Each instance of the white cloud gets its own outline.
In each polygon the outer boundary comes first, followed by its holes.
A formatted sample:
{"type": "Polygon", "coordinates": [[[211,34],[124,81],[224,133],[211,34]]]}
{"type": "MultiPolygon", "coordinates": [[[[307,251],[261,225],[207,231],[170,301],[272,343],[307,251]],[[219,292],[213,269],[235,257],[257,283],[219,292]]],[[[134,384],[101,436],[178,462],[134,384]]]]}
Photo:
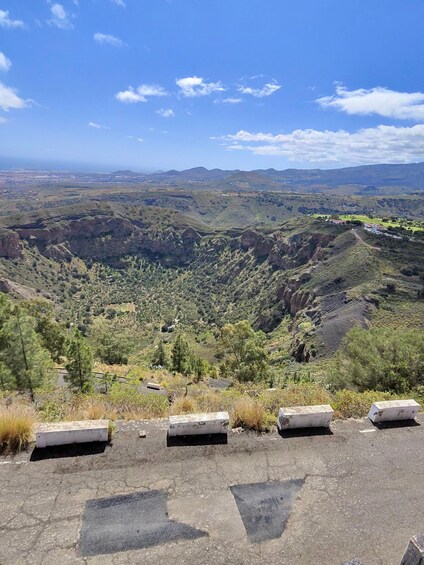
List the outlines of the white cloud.
{"type": "Polygon", "coordinates": [[[126,6],[125,2],[123,1],[125,0],[111,0],[111,2],[118,6],[125,8],[126,6]]]}
{"type": "Polygon", "coordinates": [[[142,142],[144,142],[144,139],[142,138],[137,138],[137,141],[142,142]]]}
{"type": "Polygon", "coordinates": [[[350,91],[346,89],[343,85],[336,85],[336,95],[322,97],[316,100],[322,108],[333,108],[352,115],[366,115],[375,114],[386,117],[400,119],[410,119],[416,121],[424,121],[424,93],[420,92],[415,92],[411,93],[394,91],[383,87],[377,87],[370,89],[361,89],[350,91]]]}
{"type": "Polygon", "coordinates": [[[224,103],[233,104],[237,104],[242,102],[242,100],[241,98],[229,97],[227,98],[225,98],[221,101],[224,103]]]}
{"type": "Polygon", "coordinates": [[[419,124],[411,127],[401,127],[381,125],[373,128],[367,128],[351,133],[344,130],[332,131],[327,130],[321,131],[311,129],[301,130],[295,130],[288,134],[252,133],[241,129],[235,134],[213,139],[223,140],[228,150],[242,150],[250,152],[256,155],[269,156],[281,156],[291,161],[315,164],[352,165],[379,163],[405,163],[424,160],[424,125],[419,124]]]}
{"type": "Polygon", "coordinates": [[[0,124],[5,124],[7,121],[7,119],[1,116],[0,117],[0,124]]]}
{"type": "Polygon", "coordinates": [[[11,109],[20,109],[26,107],[29,102],[19,97],[14,89],[5,85],[0,82],[0,108],[5,111],[9,111],[11,109]]]}
{"type": "Polygon", "coordinates": [[[19,20],[14,20],[10,19],[9,15],[9,11],[0,10],[0,27],[8,28],[10,29],[21,28],[25,27],[25,25],[23,21],[19,20]]]}
{"type": "Polygon", "coordinates": [[[124,42],[120,39],[112,35],[100,33],[95,33],[93,37],[96,42],[102,44],[106,44],[111,45],[116,47],[120,47],[124,46],[124,42]]]}
{"type": "Polygon", "coordinates": [[[58,3],[52,3],[50,7],[52,18],[48,20],[49,25],[55,26],[60,29],[71,29],[74,27],[71,21],[73,15],[68,13],[62,5],[58,3]]]}
{"type": "Polygon", "coordinates": [[[11,68],[12,64],[10,60],[1,52],[0,53],[0,71],[6,71],[6,72],[11,68]]]}
{"type": "Polygon", "coordinates": [[[214,92],[224,91],[226,90],[220,82],[205,82],[203,78],[195,76],[191,77],[187,77],[179,79],[176,79],[176,85],[180,88],[182,96],[189,97],[193,97],[209,95],[214,92]]]}
{"type": "Polygon", "coordinates": [[[167,91],[160,86],[156,85],[141,85],[135,89],[131,86],[125,91],[121,91],[116,94],[115,97],[118,101],[125,103],[130,103],[147,102],[148,97],[155,96],[161,97],[167,95],[167,91]]]}
{"type": "Polygon", "coordinates": [[[88,126],[96,129],[104,129],[109,130],[110,128],[110,127],[96,123],[96,122],[89,121],[88,124],[88,126]]]}
{"type": "Polygon", "coordinates": [[[175,115],[174,111],[171,109],[164,109],[162,108],[158,110],[155,112],[161,116],[161,117],[166,118],[174,117],[175,115]]]}
{"type": "Polygon", "coordinates": [[[254,88],[242,86],[237,89],[243,94],[248,94],[260,98],[270,96],[282,88],[274,81],[265,84],[262,88],[254,88]]]}

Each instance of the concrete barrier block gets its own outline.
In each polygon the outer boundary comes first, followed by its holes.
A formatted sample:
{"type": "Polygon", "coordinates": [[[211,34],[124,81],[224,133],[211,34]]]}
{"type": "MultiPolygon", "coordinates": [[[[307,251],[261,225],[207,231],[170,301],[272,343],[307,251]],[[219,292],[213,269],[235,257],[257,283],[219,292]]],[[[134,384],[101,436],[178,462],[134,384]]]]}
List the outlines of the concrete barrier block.
{"type": "Polygon", "coordinates": [[[400,565],[424,565],[424,534],[420,534],[411,538],[400,565]]]}
{"type": "Polygon", "coordinates": [[[36,448],[44,448],[50,446],[68,445],[68,444],[92,442],[108,442],[108,430],[109,420],[85,420],[83,421],[63,422],[47,423],[39,424],[36,430],[36,448]]]}
{"type": "Polygon", "coordinates": [[[213,413],[188,414],[169,416],[169,427],[168,434],[170,437],[177,436],[200,435],[205,434],[220,434],[227,433],[229,422],[229,414],[226,412],[217,412],[213,413]]]}
{"type": "Polygon", "coordinates": [[[412,399],[408,400],[402,400],[382,401],[373,403],[369,412],[368,417],[373,423],[402,420],[413,420],[421,407],[419,403],[412,399]]]}
{"type": "Polygon", "coordinates": [[[315,405],[313,406],[304,406],[286,407],[280,408],[278,418],[278,428],[281,430],[301,428],[320,427],[329,427],[333,414],[333,410],[330,405],[315,405]]]}

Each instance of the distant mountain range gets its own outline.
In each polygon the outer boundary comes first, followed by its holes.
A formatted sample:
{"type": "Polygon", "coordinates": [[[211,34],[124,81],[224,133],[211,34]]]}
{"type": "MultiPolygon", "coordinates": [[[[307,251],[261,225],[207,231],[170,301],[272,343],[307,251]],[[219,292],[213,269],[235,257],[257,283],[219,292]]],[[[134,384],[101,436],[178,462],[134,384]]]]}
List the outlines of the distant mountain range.
{"type": "Polygon", "coordinates": [[[409,164],[379,164],[326,170],[316,169],[288,169],[280,171],[272,168],[264,170],[260,169],[251,171],[214,169],[198,167],[180,171],[176,170],[163,171],[152,173],[139,173],[128,170],[118,170],[111,173],[98,173],[43,170],[0,171],[0,187],[12,184],[60,185],[86,183],[138,184],[150,187],[170,187],[197,190],[215,190],[223,192],[254,191],[277,191],[303,193],[322,193],[370,195],[387,195],[415,193],[424,193],[424,162],[409,164]]]}
{"type": "Polygon", "coordinates": [[[308,191],[314,190],[318,192],[345,187],[350,193],[357,186],[358,192],[371,194],[380,192],[381,188],[399,189],[402,193],[414,190],[424,191],[424,162],[411,164],[380,164],[327,170],[315,169],[308,170],[296,169],[277,170],[272,168],[264,170],[260,169],[251,171],[212,169],[210,170],[203,167],[197,167],[181,171],[173,170],[146,175],[142,175],[129,171],[117,171],[111,174],[118,177],[132,179],[143,177],[143,179],[163,184],[178,185],[185,182],[207,184],[212,187],[226,189],[279,190],[295,190],[304,189],[308,191]]]}

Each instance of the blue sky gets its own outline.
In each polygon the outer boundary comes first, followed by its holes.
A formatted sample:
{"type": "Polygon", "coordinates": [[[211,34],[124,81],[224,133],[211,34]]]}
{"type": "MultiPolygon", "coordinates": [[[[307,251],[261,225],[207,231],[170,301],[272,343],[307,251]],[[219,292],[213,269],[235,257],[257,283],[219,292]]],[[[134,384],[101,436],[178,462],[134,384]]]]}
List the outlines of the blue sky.
{"type": "Polygon", "coordinates": [[[112,170],[124,167],[139,171],[199,166],[242,169],[304,167],[327,168],[383,162],[399,163],[424,161],[424,90],[422,64],[424,57],[424,1],[418,0],[131,0],[0,0],[0,166],[50,166],[98,170],[112,170]]]}

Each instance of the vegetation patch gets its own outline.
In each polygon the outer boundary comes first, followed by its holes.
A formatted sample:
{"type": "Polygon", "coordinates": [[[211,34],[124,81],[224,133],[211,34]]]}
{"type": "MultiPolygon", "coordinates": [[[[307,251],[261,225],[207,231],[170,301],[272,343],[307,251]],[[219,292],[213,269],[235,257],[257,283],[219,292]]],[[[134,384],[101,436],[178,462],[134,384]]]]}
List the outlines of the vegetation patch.
{"type": "Polygon", "coordinates": [[[34,428],[36,421],[36,415],[34,409],[23,405],[15,404],[12,406],[4,407],[0,405],[0,452],[15,452],[26,448],[32,439],[34,428]]]}

